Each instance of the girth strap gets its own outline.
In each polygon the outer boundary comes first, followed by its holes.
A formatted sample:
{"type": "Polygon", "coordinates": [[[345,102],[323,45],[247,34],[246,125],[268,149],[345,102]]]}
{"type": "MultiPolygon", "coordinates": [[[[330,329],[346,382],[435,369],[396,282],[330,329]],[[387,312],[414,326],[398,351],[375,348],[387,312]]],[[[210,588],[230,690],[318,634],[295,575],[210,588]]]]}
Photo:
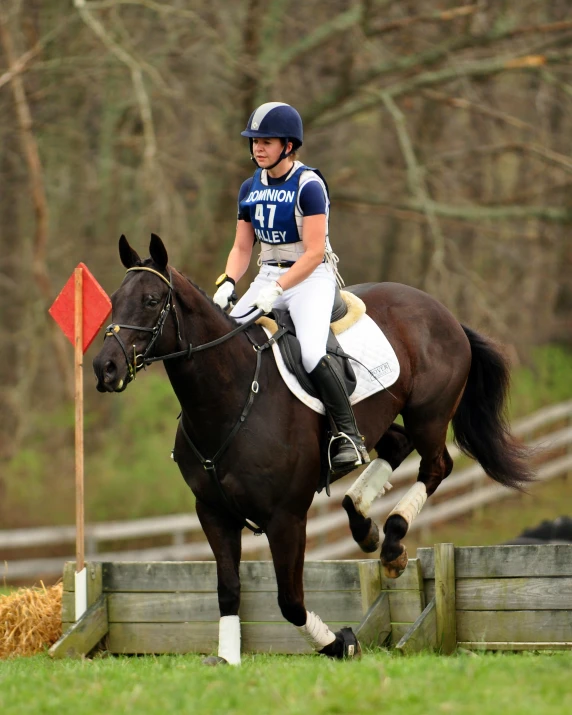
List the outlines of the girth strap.
{"type": "Polygon", "coordinates": [[[258,381],[261,363],[262,350],[256,350],[256,366],[254,376],[246,403],[238,420],[225,440],[212,459],[205,459],[191,439],[184,427],[184,412],[180,415],[179,420],[180,426],[187,443],[205,470],[212,476],[219,493],[231,514],[246,527],[258,535],[264,533],[262,528],[255,526],[244,517],[234,502],[224,489],[217,474],[216,465],[230,444],[249,414],[255,396],[259,391],[259,385],[258,381]]]}

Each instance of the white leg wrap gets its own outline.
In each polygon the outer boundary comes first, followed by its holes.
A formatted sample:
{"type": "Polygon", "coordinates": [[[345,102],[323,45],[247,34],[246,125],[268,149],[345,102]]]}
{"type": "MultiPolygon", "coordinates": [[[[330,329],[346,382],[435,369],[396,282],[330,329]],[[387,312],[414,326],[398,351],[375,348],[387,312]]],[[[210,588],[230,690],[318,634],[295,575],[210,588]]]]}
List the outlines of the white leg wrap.
{"type": "Polygon", "coordinates": [[[403,517],[409,526],[418,515],[423,507],[427,499],[427,492],[425,484],[421,482],[416,482],[397,504],[388,516],[388,518],[393,515],[397,514],[403,517]]]}
{"type": "Polygon", "coordinates": [[[236,616],[225,616],[220,618],[219,623],[219,639],[218,656],[225,659],[230,665],[240,665],[241,661],[241,654],[240,656],[241,643],[240,618],[237,614],[236,616]]]}
{"type": "Polygon", "coordinates": [[[303,637],[315,650],[321,650],[335,640],[335,635],[323,621],[314,612],[307,612],[306,624],[300,627],[296,627],[303,637]]]}
{"type": "Polygon", "coordinates": [[[385,494],[386,489],[388,490],[393,487],[388,481],[393,471],[388,462],[376,457],[358,478],[346,493],[351,499],[357,511],[365,517],[367,517],[371,505],[375,499],[385,494]]]}

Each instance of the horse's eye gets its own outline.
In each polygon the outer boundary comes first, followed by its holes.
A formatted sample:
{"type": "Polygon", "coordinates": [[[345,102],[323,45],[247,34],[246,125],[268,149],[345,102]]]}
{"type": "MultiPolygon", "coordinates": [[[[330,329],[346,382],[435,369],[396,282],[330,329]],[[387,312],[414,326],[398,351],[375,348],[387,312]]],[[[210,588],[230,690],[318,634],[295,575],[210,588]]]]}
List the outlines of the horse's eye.
{"type": "Polygon", "coordinates": [[[150,307],[154,307],[158,305],[160,300],[152,296],[148,296],[146,303],[146,305],[150,307]]]}

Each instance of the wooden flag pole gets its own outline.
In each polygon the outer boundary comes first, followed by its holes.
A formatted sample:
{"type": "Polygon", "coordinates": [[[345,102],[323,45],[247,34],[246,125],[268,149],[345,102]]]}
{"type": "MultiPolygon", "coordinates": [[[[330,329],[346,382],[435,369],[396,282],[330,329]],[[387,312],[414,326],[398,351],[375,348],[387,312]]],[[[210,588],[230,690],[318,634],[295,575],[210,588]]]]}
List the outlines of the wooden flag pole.
{"type": "Polygon", "coordinates": [[[84,459],[83,390],[83,270],[81,265],[75,268],[74,337],[75,406],[75,470],[76,492],[76,548],[75,601],[76,609],[75,616],[77,621],[87,609],[87,576],[84,559],[84,459]]]}
{"type": "Polygon", "coordinates": [[[111,301],[85,265],[80,262],[51,306],[49,312],[74,347],[75,405],[75,476],[76,498],[76,562],[75,585],[75,616],[78,621],[87,609],[87,575],[84,546],[85,541],[84,512],[84,416],[83,393],[83,355],[95,337],[111,310],[111,301]]]}

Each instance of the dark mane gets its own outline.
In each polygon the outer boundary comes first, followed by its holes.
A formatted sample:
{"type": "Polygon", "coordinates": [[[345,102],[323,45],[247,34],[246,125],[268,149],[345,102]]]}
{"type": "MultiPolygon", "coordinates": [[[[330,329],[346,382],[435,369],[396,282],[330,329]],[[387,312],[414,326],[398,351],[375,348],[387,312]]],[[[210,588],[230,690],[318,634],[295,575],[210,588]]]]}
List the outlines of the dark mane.
{"type": "Polygon", "coordinates": [[[210,304],[227,320],[229,327],[234,328],[239,326],[241,324],[236,319],[232,317],[219,307],[205,291],[187,276],[175,268],[170,266],[174,272],[186,281],[203,296],[207,299],[210,304]]]}

